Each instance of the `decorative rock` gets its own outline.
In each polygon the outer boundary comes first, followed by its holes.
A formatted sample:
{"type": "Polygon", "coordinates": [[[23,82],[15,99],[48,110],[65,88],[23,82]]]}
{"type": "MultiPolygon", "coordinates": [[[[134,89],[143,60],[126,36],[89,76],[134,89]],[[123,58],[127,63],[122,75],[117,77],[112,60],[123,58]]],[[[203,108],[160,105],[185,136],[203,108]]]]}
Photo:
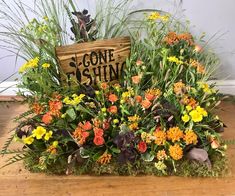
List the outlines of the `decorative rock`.
{"type": "Polygon", "coordinates": [[[207,151],[203,149],[198,148],[194,148],[192,149],[187,153],[186,157],[190,160],[195,160],[201,163],[204,163],[209,167],[207,168],[211,168],[211,163],[209,159],[207,151]]]}

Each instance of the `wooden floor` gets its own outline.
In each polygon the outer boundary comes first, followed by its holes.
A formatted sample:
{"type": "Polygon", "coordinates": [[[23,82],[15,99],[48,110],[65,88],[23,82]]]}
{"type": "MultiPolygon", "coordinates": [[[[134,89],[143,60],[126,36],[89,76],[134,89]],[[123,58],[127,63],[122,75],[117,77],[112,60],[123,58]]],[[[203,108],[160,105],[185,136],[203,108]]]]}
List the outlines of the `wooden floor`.
{"type": "MultiPolygon", "coordinates": [[[[81,196],[100,195],[125,195],[129,196],[134,195],[156,195],[164,196],[179,195],[183,196],[204,195],[212,196],[217,195],[230,196],[235,195],[235,146],[230,146],[228,152],[231,168],[230,176],[223,178],[192,178],[170,177],[155,177],[151,176],[145,177],[111,177],[71,176],[47,176],[43,174],[32,174],[24,169],[22,163],[15,164],[0,170],[0,196],[16,195],[18,196],[35,195],[39,195],[43,196],[48,195],[55,195],[59,196],[64,195],[77,195],[81,196]]],[[[15,126],[14,125],[11,120],[15,115],[25,110],[25,106],[13,102],[8,104],[0,102],[0,147],[2,147],[4,141],[9,134],[8,131],[15,126]]],[[[218,112],[228,127],[224,135],[225,138],[235,139],[235,105],[228,103],[222,103],[222,110],[218,112]]],[[[0,157],[0,166],[3,164],[7,157],[0,157]]],[[[18,148],[17,144],[11,148],[18,148]]]]}

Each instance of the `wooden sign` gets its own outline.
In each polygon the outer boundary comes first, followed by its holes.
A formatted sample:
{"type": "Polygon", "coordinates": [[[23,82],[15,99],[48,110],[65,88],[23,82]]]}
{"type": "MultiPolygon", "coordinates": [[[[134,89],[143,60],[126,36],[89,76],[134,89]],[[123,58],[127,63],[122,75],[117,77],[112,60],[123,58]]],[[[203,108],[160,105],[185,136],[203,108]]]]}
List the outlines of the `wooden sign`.
{"type": "Polygon", "coordinates": [[[63,72],[66,73],[62,77],[62,82],[71,85],[79,83],[87,85],[95,85],[99,82],[110,82],[118,80],[121,77],[126,61],[130,54],[131,43],[129,37],[123,37],[121,38],[117,38],[105,40],[75,44],[67,46],[57,47],[56,52],[58,58],[63,72]]]}

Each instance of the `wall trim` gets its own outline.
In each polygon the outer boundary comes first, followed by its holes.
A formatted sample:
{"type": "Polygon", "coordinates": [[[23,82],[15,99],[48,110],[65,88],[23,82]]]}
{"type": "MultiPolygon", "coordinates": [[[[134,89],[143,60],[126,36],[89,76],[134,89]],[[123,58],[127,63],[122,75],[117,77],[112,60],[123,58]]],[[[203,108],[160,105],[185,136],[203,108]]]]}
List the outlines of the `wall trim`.
{"type": "MultiPolygon", "coordinates": [[[[235,80],[211,80],[210,83],[215,83],[217,87],[220,91],[220,93],[227,94],[235,95],[235,80]]],[[[15,81],[8,81],[0,84],[0,96],[15,96],[18,90],[16,86],[19,83],[15,81]],[[7,90],[4,90],[5,89],[7,90]]]]}
{"type": "Polygon", "coordinates": [[[5,81],[7,82],[0,83],[0,96],[15,96],[18,90],[18,88],[16,87],[18,83],[19,82],[13,81],[5,81]]]}

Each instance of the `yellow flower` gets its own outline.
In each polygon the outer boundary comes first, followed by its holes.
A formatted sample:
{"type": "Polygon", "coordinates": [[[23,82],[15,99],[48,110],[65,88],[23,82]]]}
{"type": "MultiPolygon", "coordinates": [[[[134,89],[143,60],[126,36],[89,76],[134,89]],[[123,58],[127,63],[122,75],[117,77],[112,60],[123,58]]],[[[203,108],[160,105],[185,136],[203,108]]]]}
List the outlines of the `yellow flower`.
{"type": "Polygon", "coordinates": [[[46,133],[44,137],[44,138],[47,142],[52,136],[53,132],[51,131],[50,131],[46,133]]]}
{"type": "Polygon", "coordinates": [[[169,148],[169,152],[171,157],[175,160],[180,160],[183,156],[183,151],[181,147],[177,144],[176,143],[173,147],[172,144],[169,148]]]}
{"type": "Polygon", "coordinates": [[[128,121],[131,122],[135,122],[140,120],[141,118],[137,115],[136,114],[133,116],[128,117],[128,121]]]}
{"type": "Polygon", "coordinates": [[[191,117],[194,123],[195,122],[201,122],[203,119],[203,115],[196,110],[192,110],[189,114],[191,117]]]}
{"type": "Polygon", "coordinates": [[[49,68],[51,65],[49,63],[45,63],[41,65],[43,66],[41,67],[45,68],[49,68]]]}
{"type": "Polygon", "coordinates": [[[37,137],[35,138],[39,140],[40,139],[42,139],[42,138],[46,133],[46,129],[40,126],[39,126],[35,129],[34,129],[32,133],[33,133],[33,137],[37,137]]]}
{"type": "Polygon", "coordinates": [[[132,130],[137,130],[138,128],[138,123],[137,122],[133,122],[133,123],[129,125],[129,128],[132,130]]]}
{"type": "Polygon", "coordinates": [[[163,161],[158,161],[158,162],[154,164],[157,170],[161,171],[165,171],[166,168],[167,170],[167,167],[163,161]]]}
{"type": "Polygon", "coordinates": [[[157,12],[152,12],[148,17],[149,20],[156,20],[161,18],[160,14],[157,12]]]}
{"type": "Polygon", "coordinates": [[[187,130],[185,133],[184,139],[187,145],[192,144],[196,145],[198,141],[197,138],[198,138],[194,131],[192,130],[187,130]]]}
{"type": "Polygon", "coordinates": [[[20,67],[19,72],[20,73],[22,73],[26,71],[31,68],[36,68],[38,66],[39,58],[40,57],[35,57],[37,58],[32,59],[27,62],[22,66],[20,67]]]}
{"type": "Polygon", "coordinates": [[[184,123],[187,123],[190,119],[189,115],[185,114],[186,115],[182,116],[182,119],[184,123]]]}
{"type": "Polygon", "coordinates": [[[52,146],[56,148],[58,145],[58,141],[54,141],[52,144],[52,146]]]}
{"type": "Polygon", "coordinates": [[[162,21],[167,22],[169,20],[170,16],[168,15],[163,15],[165,16],[161,16],[162,21]]]}
{"type": "Polygon", "coordinates": [[[170,128],[167,132],[167,137],[170,141],[171,140],[173,141],[171,142],[180,141],[181,137],[182,139],[184,135],[183,136],[183,131],[179,129],[181,128],[178,127],[174,127],[170,128]]]}
{"type": "Polygon", "coordinates": [[[50,19],[46,16],[45,16],[42,18],[46,21],[48,21],[50,19]]]}
{"type": "Polygon", "coordinates": [[[167,58],[168,61],[174,63],[178,64],[176,65],[184,64],[184,62],[180,60],[175,56],[171,56],[167,58]]]}
{"type": "Polygon", "coordinates": [[[198,112],[199,113],[205,117],[209,116],[208,115],[207,111],[203,108],[202,108],[199,106],[197,106],[196,109],[198,112]]]}
{"type": "Polygon", "coordinates": [[[142,132],[141,135],[141,139],[147,143],[151,143],[152,135],[150,133],[142,132]]]}
{"type": "Polygon", "coordinates": [[[192,110],[192,106],[188,105],[187,104],[186,109],[187,111],[191,111],[192,110]]]}
{"type": "Polygon", "coordinates": [[[118,124],[119,122],[119,120],[118,119],[114,119],[113,122],[114,124],[118,124]]]}
{"type": "Polygon", "coordinates": [[[128,91],[123,92],[122,95],[122,99],[127,100],[125,99],[129,98],[134,95],[134,92],[133,88],[128,88],[128,91]]]}
{"type": "Polygon", "coordinates": [[[71,105],[75,106],[81,103],[83,99],[85,96],[85,94],[80,94],[79,96],[75,94],[72,95],[73,99],[70,99],[68,96],[64,98],[63,102],[67,105],[71,105]]]}
{"type": "Polygon", "coordinates": [[[101,110],[104,114],[107,110],[106,108],[102,108],[101,110]]]}
{"type": "Polygon", "coordinates": [[[144,140],[145,140],[145,139],[147,135],[147,133],[146,132],[142,132],[141,135],[141,139],[144,140]]]}
{"type": "Polygon", "coordinates": [[[23,139],[24,144],[30,145],[31,144],[35,141],[34,140],[33,136],[30,136],[23,139]]]}
{"type": "Polygon", "coordinates": [[[215,92],[215,90],[210,88],[209,84],[201,82],[196,83],[199,85],[199,86],[203,91],[204,92],[208,94],[216,93],[215,92]]]}

